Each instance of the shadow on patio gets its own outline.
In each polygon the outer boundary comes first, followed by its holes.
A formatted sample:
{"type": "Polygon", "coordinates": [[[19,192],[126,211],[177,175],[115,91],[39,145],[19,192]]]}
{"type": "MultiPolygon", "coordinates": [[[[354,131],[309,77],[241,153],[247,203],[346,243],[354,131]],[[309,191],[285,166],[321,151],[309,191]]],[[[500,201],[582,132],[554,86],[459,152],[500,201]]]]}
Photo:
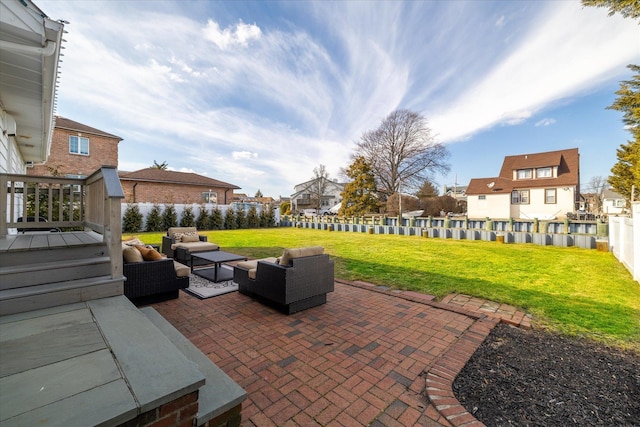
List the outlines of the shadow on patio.
{"type": "Polygon", "coordinates": [[[287,316],[236,292],[204,300],[182,292],[179,299],[153,304],[154,308],[242,387],[249,393],[242,409],[242,426],[331,426],[372,425],[377,426],[458,425],[475,420],[455,399],[451,391],[451,382],[498,320],[457,306],[431,302],[427,296],[409,292],[391,291],[363,284],[336,281],[335,292],[329,294],[327,304],[287,316]]]}

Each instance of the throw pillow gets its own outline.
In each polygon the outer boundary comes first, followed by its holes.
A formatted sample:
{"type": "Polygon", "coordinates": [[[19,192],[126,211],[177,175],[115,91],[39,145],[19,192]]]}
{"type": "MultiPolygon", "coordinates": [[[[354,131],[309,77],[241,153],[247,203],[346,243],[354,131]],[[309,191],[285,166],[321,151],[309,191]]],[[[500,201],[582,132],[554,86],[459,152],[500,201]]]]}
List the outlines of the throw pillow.
{"type": "Polygon", "coordinates": [[[182,242],[186,243],[191,242],[199,242],[199,236],[196,234],[185,233],[182,237],[182,242]]]}
{"type": "Polygon", "coordinates": [[[125,262],[130,263],[143,262],[143,258],[140,252],[136,247],[123,244],[123,258],[125,262]]]}
{"type": "Polygon", "coordinates": [[[158,260],[162,259],[162,255],[159,252],[152,248],[148,248],[143,246],[136,246],[135,248],[139,251],[142,257],[145,261],[151,261],[158,260]]]}
{"type": "Polygon", "coordinates": [[[175,232],[177,233],[173,233],[173,238],[175,243],[183,242],[182,241],[182,239],[184,235],[184,233],[179,233],[175,232]]]}

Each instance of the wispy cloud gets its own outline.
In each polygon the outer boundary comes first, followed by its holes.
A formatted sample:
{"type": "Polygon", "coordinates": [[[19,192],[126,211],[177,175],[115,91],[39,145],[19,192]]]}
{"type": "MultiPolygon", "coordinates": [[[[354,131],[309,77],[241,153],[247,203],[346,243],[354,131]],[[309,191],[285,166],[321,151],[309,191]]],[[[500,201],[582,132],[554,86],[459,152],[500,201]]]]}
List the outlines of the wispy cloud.
{"type": "Polygon", "coordinates": [[[288,195],[294,184],[310,179],[315,165],[325,164],[334,178],[349,161],[354,141],[395,108],[410,108],[425,113],[441,142],[459,141],[492,126],[520,124],[557,101],[583,92],[610,78],[638,57],[637,25],[633,21],[607,17],[601,10],[581,9],[579,2],[500,2],[487,9],[485,2],[358,2],[269,3],[282,17],[237,15],[219,8],[233,8],[237,2],[207,2],[192,4],[191,17],[184,3],[158,2],[152,11],[146,2],[43,2],[39,6],[54,18],[70,20],[59,94],[59,111],[66,116],[124,137],[120,145],[120,167],[129,170],[150,166],[154,159],[168,162],[171,167],[207,175],[252,190],[258,183],[265,193],[288,195]]]}
{"type": "Polygon", "coordinates": [[[536,127],[545,126],[543,127],[549,126],[556,123],[556,120],[553,118],[542,118],[544,119],[540,120],[537,122],[535,124],[536,127]]]}

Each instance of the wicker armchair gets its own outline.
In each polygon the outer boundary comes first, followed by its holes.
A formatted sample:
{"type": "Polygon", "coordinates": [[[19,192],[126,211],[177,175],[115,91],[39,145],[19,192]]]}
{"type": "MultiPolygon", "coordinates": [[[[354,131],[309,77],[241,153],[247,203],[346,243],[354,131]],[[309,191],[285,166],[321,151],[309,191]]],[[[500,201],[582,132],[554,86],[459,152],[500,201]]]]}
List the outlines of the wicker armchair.
{"type": "Polygon", "coordinates": [[[334,263],[327,254],[322,254],[291,259],[288,265],[284,266],[270,260],[257,260],[255,272],[251,272],[250,263],[241,263],[234,267],[234,282],[238,283],[240,293],[247,295],[286,314],[290,314],[326,303],[326,296],[328,292],[334,291],[334,263]],[[255,280],[251,277],[255,273],[255,280]]]}
{"type": "Polygon", "coordinates": [[[124,285],[124,295],[137,305],[146,304],[169,299],[178,298],[179,290],[189,287],[189,277],[178,277],[175,268],[173,259],[164,258],[160,260],[128,263],[124,263],[123,268],[123,274],[127,279],[124,285]]]}
{"type": "Polygon", "coordinates": [[[214,251],[219,250],[219,246],[214,243],[209,243],[206,236],[197,234],[196,227],[173,227],[168,229],[167,236],[163,236],[162,243],[162,252],[169,258],[173,258],[177,261],[186,265],[190,265],[191,261],[191,253],[207,251],[214,251]],[[185,234],[191,234],[195,241],[190,241],[186,242],[177,237],[185,234]]]}

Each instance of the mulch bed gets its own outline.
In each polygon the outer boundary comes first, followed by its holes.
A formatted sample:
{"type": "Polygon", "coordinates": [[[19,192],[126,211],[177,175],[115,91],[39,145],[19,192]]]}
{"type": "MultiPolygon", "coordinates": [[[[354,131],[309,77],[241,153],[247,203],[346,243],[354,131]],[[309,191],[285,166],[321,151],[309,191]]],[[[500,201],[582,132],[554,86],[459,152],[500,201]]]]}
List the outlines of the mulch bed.
{"type": "Polygon", "coordinates": [[[583,339],[563,337],[537,330],[524,330],[501,324],[492,331],[457,377],[453,385],[454,393],[463,406],[479,420],[488,426],[565,426],[569,425],[590,426],[640,426],[640,354],[608,347],[583,339]]]}

